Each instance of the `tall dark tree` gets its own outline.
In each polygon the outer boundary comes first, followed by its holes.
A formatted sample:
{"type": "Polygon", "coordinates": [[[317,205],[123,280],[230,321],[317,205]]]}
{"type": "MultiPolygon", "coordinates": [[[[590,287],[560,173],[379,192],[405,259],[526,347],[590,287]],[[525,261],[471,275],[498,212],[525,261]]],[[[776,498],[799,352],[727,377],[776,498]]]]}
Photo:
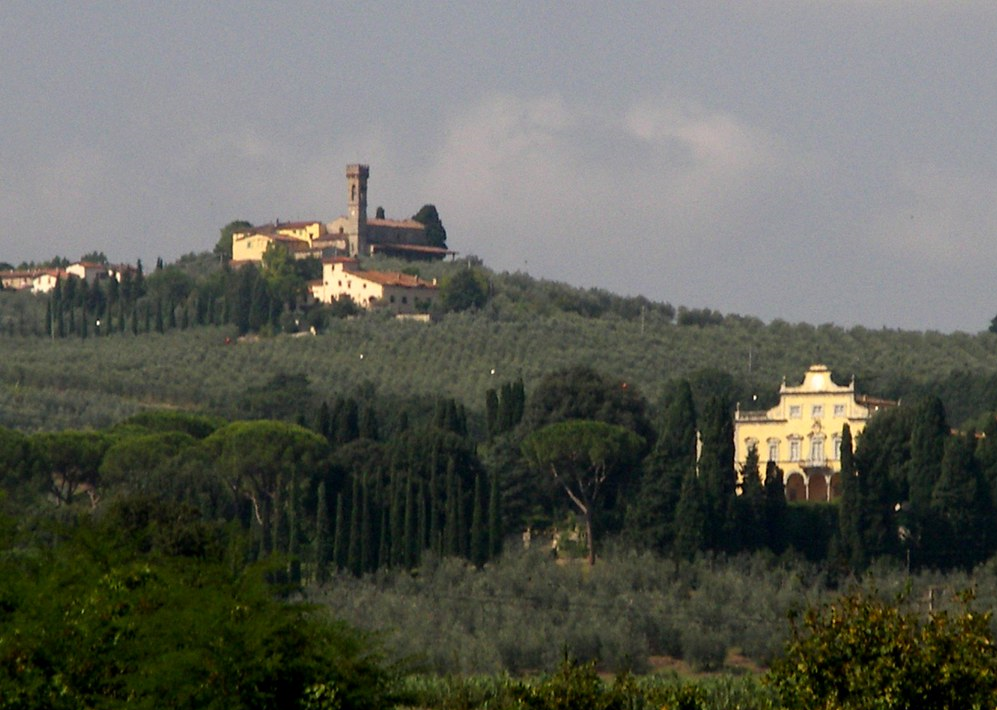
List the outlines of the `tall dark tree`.
{"type": "Polygon", "coordinates": [[[470,532],[470,559],[478,567],[482,567],[489,557],[487,521],[487,509],[485,486],[483,479],[483,475],[480,471],[475,477],[473,493],[473,505],[470,532]]]}
{"type": "Polygon", "coordinates": [[[765,495],[762,487],[757,446],[750,447],[740,473],[740,494],[734,498],[735,524],[735,549],[749,551],[761,548],[766,542],[765,510],[766,506],[765,495]]]}
{"type": "Polygon", "coordinates": [[[433,204],[426,204],[414,215],[412,219],[425,225],[426,240],[428,245],[441,248],[446,248],[446,240],[447,234],[436,208],[433,204]]]}
{"type": "Polygon", "coordinates": [[[697,453],[697,431],[695,410],[690,384],[685,380],[672,384],[662,419],[662,426],[654,448],[644,461],[639,488],[627,507],[626,527],[629,537],[642,545],[664,554],[674,542],[676,509],[681,495],[682,483],[687,473],[695,470],[697,453]]]}
{"type": "Polygon", "coordinates": [[[699,464],[699,473],[707,512],[709,537],[708,544],[711,548],[722,551],[730,551],[736,548],[736,542],[733,515],[734,498],[736,494],[736,475],[734,467],[733,419],[728,401],[720,397],[711,397],[704,409],[700,430],[702,443],[699,464]]]}
{"type": "Polygon", "coordinates": [[[931,503],[940,527],[935,533],[937,554],[933,562],[940,567],[960,567],[967,570],[983,561],[992,553],[994,545],[994,507],[987,484],[974,458],[975,432],[971,431],[965,435],[949,437],[946,443],[941,475],[933,491],[931,503]]]}
{"type": "Polygon", "coordinates": [[[912,416],[910,451],[910,459],[907,478],[908,482],[908,500],[915,511],[927,511],[931,504],[932,492],[941,475],[942,461],[945,451],[946,441],[949,437],[949,429],[943,404],[938,397],[931,397],[917,406],[912,416]]]}
{"type": "Polygon", "coordinates": [[[323,584],[328,578],[328,566],[333,556],[333,548],[335,541],[330,538],[330,534],[328,514],[328,505],[326,495],[326,486],[324,480],[318,484],[316,496],[316,511],[314,537],[313,536],[314,558],[313,562],[315,578],[319,584],[323,584]]]}
{"type": "Polygon", "coordinates": [[[680,559],[691,559],[706,547],[708,539],[708,511],[705,493],[695,470],[691,469],[684,476],[675,519],[675,538],[672,548],[673,554],[680,559]]]}
{"type": "Polygon", "coordinates": [[[493,471],[489,478],[490,484],[488,518],[488,544],[489,556],[493,558],[497,557],[501,554],[503,545],[502,498],[498,474],[493,471]]]}
{"type": "Polygon", "coordinates": [[[766,544],[773,552],[780,554],[787,548],[787,523],[788,507],[783,480],[783,471],[772,461],[768,461],[766,467],[764,484],[766,544]]]}

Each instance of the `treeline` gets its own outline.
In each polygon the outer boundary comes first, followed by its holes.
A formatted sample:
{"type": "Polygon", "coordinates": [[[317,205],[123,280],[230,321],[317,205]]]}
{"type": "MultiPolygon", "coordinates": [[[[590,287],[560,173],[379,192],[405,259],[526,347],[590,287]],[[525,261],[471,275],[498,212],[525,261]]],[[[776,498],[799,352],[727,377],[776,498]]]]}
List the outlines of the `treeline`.
{"type": "Polygon", "coordinates": [[[256,536],[259,555],[278,551],[299,559],[307,579],[323,579],[331,568],[360,574],[384,567],[417,567],[424,554],[464,557],[479,566],[499,553],[506,538],[525,534],[561,554],[594,556],[602,541],[618,537],[628,545],[680,560],[706,552],[726,555],[763,550],[781,554],[789,550],[843,570],[861,571],[878,557],[889,556],[919,568],[969,568],[989,558],[997,547],[997,423],[980,433],[953,433],[938,399],[904,405],[875,416],[853,449],[849,430],[842,437],[842,495],[840,503],[789,505],[783,487],[783,472],[772,466],[760,472],[756,453],[735,465],[731,400],[726,379],[675,380],[657,411],[634,385],[580,365],[548,373],[529,394],[519,379],[486,390],[483,421],[476,427],[465,405],[452,398],[385,400],[369,387],[328,401],[316,398],[306,377],[279,375],[245,392],[238,410],[257,419],[232,421],[178,413],[144,414],[103,430],[24,433],[4,429],[4,485],[11,499],[37,509],[49,504],[98,508],[101,501],[126,493],[152,494],[194,505],[209,519],[238,520],[256,536]]]}
{"type": "Polygon", "coordinates": [[[462,557],[480,566],[500,552],[503,538],[499,481],[485,470],[468,435],[464,410],[452,400],[440,400],[430,422],[393,422],[394,433],[384,438],[372,409],[348,398],[321,407],[311,428],[269,419],[230,422],[206,416],[164,412],[138,415],[105,430],[45,432],[30,435],[0,428],[0,482],[12,511],[30,511],[43,516],[71,511],[98,513],[117,500],[139,497],[190,506],[206,520],[238,524],[252,535],[254,559],[281,553],[292,561],[288,569],[291,581],[320,581],[338,569],[360,574],[387,567],[414,568],[425,554],[462,557]]]}
{"type": "Polygon", "coordinates": [[[74,277],[58,280],[46,301],[44,332],[49,337],[86,337],[117,334],[138,335],[208,325],[234,325],[240,335],[252,332],[294,332],[318,325],[332,312],[341,315],[356,313],[352,304],[340,304],[338,309],[304,309],[307,280],[321,278],[321,264],[315,259],[295,261],[283,250],[273,250],[263,266],[247,265],[235,270],[226,267],[210,269],[203,274],[206,255],[192,257],[173,265],[165,266],[160,259],[153,273],[146,276],[140,260],[135,270],[124,270],[120,280],[112,278],[98,279],[90,283],[74,277]]]}

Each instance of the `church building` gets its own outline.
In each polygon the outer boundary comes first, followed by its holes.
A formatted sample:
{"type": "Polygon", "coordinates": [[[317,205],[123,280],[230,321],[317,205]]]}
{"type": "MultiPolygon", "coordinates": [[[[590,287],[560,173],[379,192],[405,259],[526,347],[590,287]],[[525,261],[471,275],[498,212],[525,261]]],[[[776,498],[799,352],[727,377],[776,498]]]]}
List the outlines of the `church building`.
{"type": "Polygon", "coordinates": [[[367,216],[369,167],[361,164],[351,164],[346,167],[347,213],[327,223],[319,221],[279,222],[263,225],[233,235],[232,256],[234,262],[261,262],[264,254],[271,244],[280,243],[297,258],[329,258],[343,256],[353,258],[381,253],[412,259],[441,259],[456,252],[430,244],[425,225],[413,219],[391,220],[378,215],[371,219],[367,216]]]}

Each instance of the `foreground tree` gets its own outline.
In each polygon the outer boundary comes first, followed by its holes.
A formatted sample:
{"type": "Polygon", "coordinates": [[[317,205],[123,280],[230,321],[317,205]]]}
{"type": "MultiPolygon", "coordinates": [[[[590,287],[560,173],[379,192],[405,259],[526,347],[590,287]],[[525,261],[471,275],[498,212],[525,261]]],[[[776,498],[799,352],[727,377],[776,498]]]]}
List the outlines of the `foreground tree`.
{"type": "Polygon", "coordinates": [[[997,645],[990,627],[990,614],[977,612],[970,607],[971,597],[963,594],[956,611],[922,615],[910,608],[902,598],[889,603],[870,592],[856,591],[838,598],[835,602],[808,610],[801,622],[794,622],[791,639],[782,658],[773,664],[768,678],[786,709],[833,708],[837,710],[931,708],[935,710],[957,710],[992,707],[997,693],[997,645]]]}
{"type": "Polygon", "coordinates": [[[636,460],[643,443],[639,437],[623,427],[592,420],[571,420],[549,425],[527,437],[522,446],[523,455],[536,469],[548,471],[564,491],[583,517],[588,541],[588,561],[591,566],[595,561],[594,523],[597,505],[601,503],[600,496],[610,476],[627,473],[636,460]]]}

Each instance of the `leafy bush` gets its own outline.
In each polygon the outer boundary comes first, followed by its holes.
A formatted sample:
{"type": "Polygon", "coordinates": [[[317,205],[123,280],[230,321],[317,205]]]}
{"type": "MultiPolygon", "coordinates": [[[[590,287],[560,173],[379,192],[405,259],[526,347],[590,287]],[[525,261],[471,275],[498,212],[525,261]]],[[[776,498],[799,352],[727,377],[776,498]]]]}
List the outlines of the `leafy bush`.
{"type": "Polygon", "coordinates": [[[839,708],[843,710],[908,708],[957,709],[993,707],[997,694],[997,648],[989,625],[990,614],[973,611],[970,594],[963,594],[957,612],[937,611],[924,616],[911,609],[905,597],[886,602],[873,591],[856,590],[827,604],[811,608],[793,625],[793,636],[783,656],[773,666],[768,678],[786,708],[839,708]]]}

